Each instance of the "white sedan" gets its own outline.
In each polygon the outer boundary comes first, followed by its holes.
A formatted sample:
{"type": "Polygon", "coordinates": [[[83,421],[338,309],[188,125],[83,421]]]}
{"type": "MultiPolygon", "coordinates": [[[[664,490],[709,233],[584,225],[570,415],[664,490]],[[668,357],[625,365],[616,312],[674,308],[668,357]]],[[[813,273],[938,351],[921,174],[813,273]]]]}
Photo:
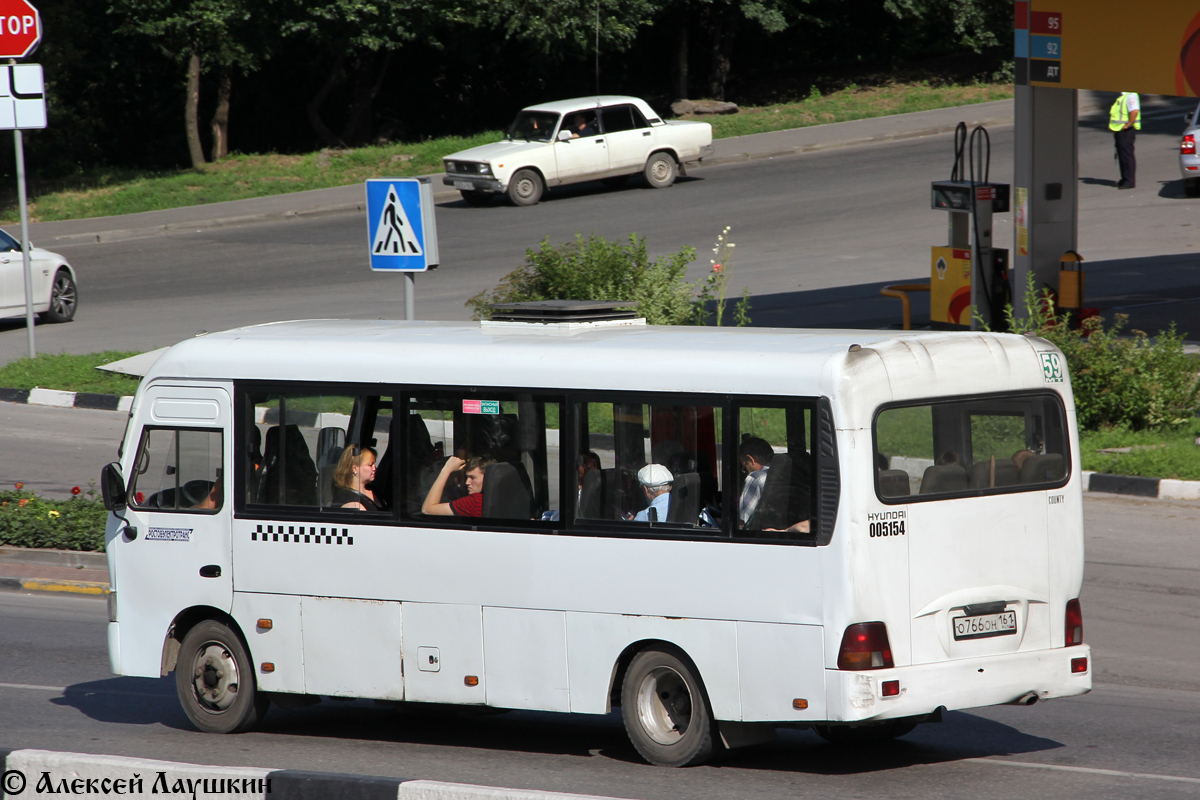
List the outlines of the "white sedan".
{"type": "MultiPolygon", "coordinates": [[[[33,309],[44,322],[68,322],[74,317],[79,299],[74,270],[61,255],[31,246],[33,309]]],[[[17,239],[0,229],[0,318],[23,317],[25,313],[24,261],[22,249],[17,239]]]]}
{"type": "Polygon", "coordinates": [[[1200,197],[1200,153],[1197,149],[1197,141],[1200,137],[1200,104],[1197,108],[1183,117],[1188,126],[1182,136],[1179,159],[1180,170],[1184,183],[1185,194],[1189,197],[1200,197]]]}
{"type": "Polygon", "coordinates": [[[611,185],[622,185],[631,175],[642,174],[651,187],[668,188],[679,174],[685,174],[686,164],[697,162],[713,153],[712,130],[709,123],[661,119],[642,99],[623,96],[596,96],[535,105],[520,111],[503,141],[454,153],[444,158],[445,183],[459,190],[465,201],[473,205],[487,205],[497,194],[506,194],[516,206],[536,205],[548,187],[599,179],[611,185]]]}

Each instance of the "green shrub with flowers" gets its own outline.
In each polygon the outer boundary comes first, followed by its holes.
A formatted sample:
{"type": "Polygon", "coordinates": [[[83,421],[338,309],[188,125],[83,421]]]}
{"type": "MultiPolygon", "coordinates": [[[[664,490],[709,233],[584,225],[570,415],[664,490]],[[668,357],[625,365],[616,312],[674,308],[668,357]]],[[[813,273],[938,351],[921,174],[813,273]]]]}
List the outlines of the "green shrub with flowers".
{"type": "Polygon", "coordinates": [[[107,512],[94,488],[73,487],[71,499],[62,501],[43,498],[31,491],[25,490],[23,483],[17,482],[13,490],[0,491],[0,545],[37,548],[50,548],[67,550],[104,551],[107,512]]]}
{"type": "MultiPolygon", "coordinates": [[[[538,249],[527,248],[525,263],[504,277],[498,286],[474,296],[466,303],[476,319],[490,319],[492,304],[553,300],[629,301],[637,302],[637,313],[653,325],[721,325],[726,323],[726,287],[735,244],[728,239],[730,228],[726,227],[718,237],[708,275],[693,283],[685,280],[685,271],[696,256],[695,249],[687,245],[677,253],[650,260],[645,239],[632,234],[627,243],[607,241],[603,236],[577,234],[574,241],[558,245],[552,244],[548,236],[541,241],[538,249]]],[[[732,311],[732,322],[737,325],[750,325],[750,293],[747,287],[732,311]]]]}

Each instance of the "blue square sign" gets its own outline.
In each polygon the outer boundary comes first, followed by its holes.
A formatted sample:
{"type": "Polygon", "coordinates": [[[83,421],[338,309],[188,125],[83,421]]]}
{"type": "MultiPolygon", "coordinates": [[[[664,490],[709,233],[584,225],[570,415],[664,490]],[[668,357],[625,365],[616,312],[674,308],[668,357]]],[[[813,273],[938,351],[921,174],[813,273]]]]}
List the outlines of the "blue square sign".
{"type": "Polygon", "coordinates": [[[376,271],[401,272],[420,272],[438,264],[436,230],[433,220],[432,188],[428,182],[413,178],[396,178],[392,179],[373,179],[366,181],[368,236],[371,270],[376,271]]]}

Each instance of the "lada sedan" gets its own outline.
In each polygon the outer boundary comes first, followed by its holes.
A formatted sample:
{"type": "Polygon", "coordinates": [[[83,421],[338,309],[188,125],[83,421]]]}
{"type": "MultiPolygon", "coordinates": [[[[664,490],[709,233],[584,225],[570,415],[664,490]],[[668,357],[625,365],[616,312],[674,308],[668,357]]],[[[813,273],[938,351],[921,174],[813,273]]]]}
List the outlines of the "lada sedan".
{"type": "Polygon", "coordinates": [[[496,195],[506,194],[516,206],[536,205],[547,188],[598,179],[616,187],[640,172],[652,188],[666,188],[691,164],[713,154],[711,124],[700,122],[675,120],[665,121],[641,99],[624,96],[600,96],[566,100],[532,106],[519,112],[502,141],[454,153],[444,158],[445,184],[458,189],[467,203],[486,206],[496,195]]]}
{"type": "Polygon", "coordinates": [[[1200,197],[1200,155],[1197,151],[1197,139],[1200,139],[1200,104],[1193,111],[1185,116],[1187,127],[1182,136],[1179,159],[1180,169],[1184,182],[1185,193],[1189,197],[1200,197]]]}
{"type": "MultiPolygon", "coordinates": [[[[44,322],[67,322],[74,318],[78,301],[75,273],[63,256],[35,247],[31,247],[31,257],[33,297],[33,309],[44,322]]],[[[0,229],[0,318],[21,317],[25,315],[24,259],[21,246],[15,238],[0,229]]]]}

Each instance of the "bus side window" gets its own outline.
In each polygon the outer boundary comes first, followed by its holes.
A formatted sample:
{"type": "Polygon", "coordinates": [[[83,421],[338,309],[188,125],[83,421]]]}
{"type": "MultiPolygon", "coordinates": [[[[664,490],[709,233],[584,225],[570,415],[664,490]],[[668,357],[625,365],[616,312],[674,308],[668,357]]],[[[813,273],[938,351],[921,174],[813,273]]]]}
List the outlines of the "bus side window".
{"type": "Polygon", "coordinates": [[[194,510],[214,513],[222,507],[224,498],[222,479],[222,432],[214,430],[164,428],[146,428],[139,448],[132,495],[134,507],[164,511],[194,510]]]}
{"type": "MultiPolygon", "coordinates": [[[[301,389],[296,391],[250,392],[246,398],[247,418],[242,432],[243,474],[243,496],[248,504],[330,508],[335,487],[336,469],[344,448],[351,443],[351,420],[353,414],[377,408],[379,398],[316,394],[301,389]]],[[[376,437],[369,432],[361,432],[362,444],[376,447],[376,437]]]]}
{"type": "MultiPolygon", "coordinates": [[[[589,402],[576,404],[575,462],[576,466],[576,520],[614,522],[692,529],[702,527],[711,532],[716,520],[705,510],[718,505],[721,470],[721,418],[720,409],[713,406],[642,403],[631,397],[629,402],[589,402]],[[651,473],[641,471],[650,464],[661,466],[671,475],[669,485],[647,485],[644,481],[651,473]]],[[[661,470],[654,471],[658,477],[666,477],[661,470]]]]}
{"type": "Polygon", "coordinates": [[[525,392],[443,390],[410,395],[404,412],[407,441],[404,450],[404,515],[432,522],[453,523],[471,517],[529,521],[556,520],[560,512],[559,425],[561,403],[525,392]]]}
{"type": "Polygon", "coordinates": [[[785,404],[778,406],[758,406],[737,408],[738,432],[738,463],[741,480],[736,504],[738,536],[772,539],[805,539],[814,528],[814,460],[811,443],[813,408],[797,404],[785,404]]]}

